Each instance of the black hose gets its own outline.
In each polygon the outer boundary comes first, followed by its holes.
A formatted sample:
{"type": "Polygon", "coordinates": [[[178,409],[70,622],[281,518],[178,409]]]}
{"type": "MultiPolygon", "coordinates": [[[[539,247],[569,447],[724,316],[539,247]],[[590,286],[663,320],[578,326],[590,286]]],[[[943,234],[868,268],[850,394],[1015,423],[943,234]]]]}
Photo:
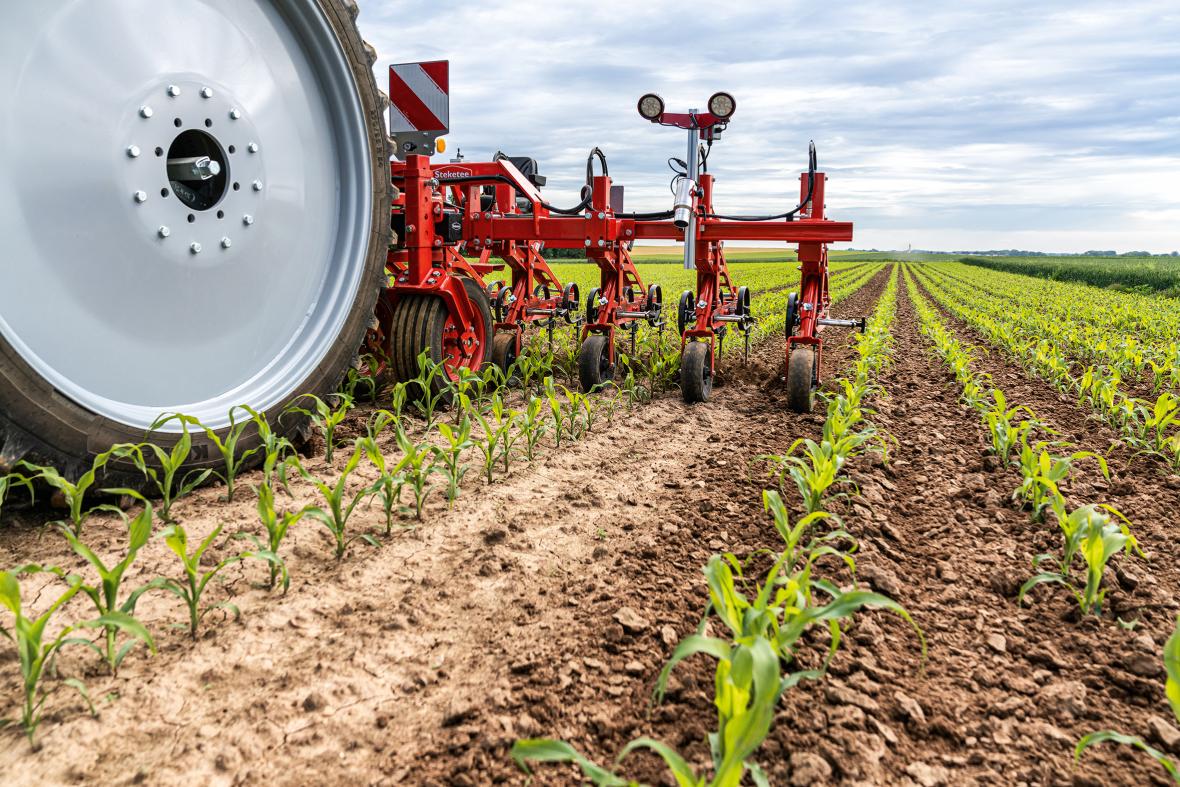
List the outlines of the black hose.
{"type": "Polygon", "coordinates": [[[722,220],[752,222],[783,219],[792,220],[811,200],[814,192],[815,178],[817,167],[817,155],[813,140],[809,145],[809,155],[808,186],[806,196],[795,208],[785,213],[768,216],[732,216],[717,214],[706,214],[706,218],[713,218],[722,220]]]}

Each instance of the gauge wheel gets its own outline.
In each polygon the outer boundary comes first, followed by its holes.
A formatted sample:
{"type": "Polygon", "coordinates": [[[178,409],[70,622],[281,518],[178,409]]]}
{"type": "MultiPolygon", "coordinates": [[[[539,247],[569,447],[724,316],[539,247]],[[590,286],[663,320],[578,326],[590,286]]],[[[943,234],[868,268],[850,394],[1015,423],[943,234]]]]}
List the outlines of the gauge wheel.
{"type": "Polygon", "coordinates": [[[711,393],[713,381],[713,374],[709,342],[696,341],[686,344],[681,361],[681,388],[683,400],[687,403],[696,403],[707,402],[711,393]]]}
{"type": "Polygon", "coordinates": [[[808,413],[812,411],[814,399],[815,361],[815,353],[810,347],[800,346],[790,351],[787,374],[787,383],[788,405],[791,410],[798,413],[808,413]]]}
{"type": "Polygon", "coordinates": [[[678,303],[677,322],[678,333],[683,336],[687,328],[695,319],[695,296],[693,292],[689,290],[684,290],[681,295],[678,303]]]}
{"type": "Polygon", "coordinates": [[[588,393],[600,389],[614,380],[615,365],[611,362],[607,336],[600,334],[590,334],[582,344],[578,358],[579,380],[583,391],[588,393]]]}

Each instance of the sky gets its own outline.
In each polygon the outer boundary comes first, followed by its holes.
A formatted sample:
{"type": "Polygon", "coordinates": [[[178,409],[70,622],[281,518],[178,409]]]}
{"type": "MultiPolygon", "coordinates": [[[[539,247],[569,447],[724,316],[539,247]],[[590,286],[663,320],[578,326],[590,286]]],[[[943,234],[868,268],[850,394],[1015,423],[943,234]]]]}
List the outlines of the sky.
{"type": "Polygon", "coordinates": [[[685,157],[686,132],[649,124],[636,114],[636,100],[647,91],[661,94],[669,111],[704,108],[711,93],[724,89],[736,98],[737,110],[708,160],[716,179],[715,208],[722,213],[776,213],[795,206],[809,139],[817,145],[820,169],[828,173],[828,217],[855,222],[854,248],[960,250],[1007,249],[1066,252],[1094,249],[1169,251],[1180,249],[1180,0],[933,2],[713,2],[640,0],[582,3],[533,0],[361,0],[360,30],[378,50],[378,85],[387,85],[390,63],[450,59],[451,123],[446,159],[459,147],[467,160],[486,160],[497,151],[538,159],[550,204],[576,204],[589,148],[600,146],[608,157],[611,177],[626,188],[626,210],[663,210],[672,206],[667,157],[685,157]]]}

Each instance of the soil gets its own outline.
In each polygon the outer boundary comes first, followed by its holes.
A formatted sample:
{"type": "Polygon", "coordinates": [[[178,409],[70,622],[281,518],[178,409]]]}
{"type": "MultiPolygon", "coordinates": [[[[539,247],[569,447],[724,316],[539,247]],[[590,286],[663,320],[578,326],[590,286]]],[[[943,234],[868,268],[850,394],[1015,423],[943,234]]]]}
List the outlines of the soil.
{"type": "MultiPolygon", "coordinates": [[[[4,783],[481,785],[526,783],[507,755],[517,737],[565,738],[594,760],[609,764],[627,740],[646,734],[673,745],[700,767],[708,761],[707,732],[714,728],[711,661],[695,657],[677,667],[665,702],[649,704],[656,677],[678,640],[699,624],[706,598],[701,568],[718,551],[750,555],[779,541],[761,509],[761,491],[768,483],[759,455],[785,452],[796,438],[820,434],[824,417],[786,412],[781,338],[773,333],[744,366],[729,357],[710,404],[687,406],[674,393],[604,419],[581,441],[546,446],[534,462],[519,461],[489,486],[473,468],[453,509],[436,493],[418,527],[401,529],[376,548],[357,541],[340,563],[332,559],[327,532],[308,520],[297,525],[285,545],[293,581],[286,595],[260,586],[266,571],[257,561],[232,565],[210,586],[215,602],[232,598],[242,615],[212,611],[195,641],[169,624],[184,618],[180,603],[161,593],[145,594],[137,613],[157,635],[159,654],[136,650],[112,679],[82,647],[62,652],[61,672],[85,677],[99,715],[66,689],[52,695],[34,752],[15,729],[5,731],[0,767],[4,783]]],[[[1171,513],[1180,509],[1180,478],[1143,459],[1128,467],[1128,453],[1088,413],[995,354],[980,362],[1012,402],[1026,403],[1080,447],[1107,452],[1115,478],[1109,485],[1087,466],[1069,492],[1075,502],[1110,502],[1129,516],[1150,560],[1129,561],[1112,583],[1110,606],[1121,619],[1079,620],[1065,591],[1041,589],[1024,608],[1014,598],[1034,555],[1057,546],[1056,525],[1036,525],[1007,499],[1016,477],[984,455],[984,429],[922,337],[904,287],[899,287],[894,362],[883,375],[875,422],[894,437],[888,463],[862,456],[849,471],[861,494],[835,506],[859,541],[858,578],[904,603],[928,639],[925,662],[914,629],[888,612],[864,613],[849,631],[825,679],[788,691],[770,737],[756,756],[774,784],[1082,784],[1167,784],[1158,765],[1127,747],[1099,746],[1074,767],[1071,750],[1081,734],[1104,728],[1171,738],[1151,717],[1169,718],[1159,652],[1173,625],[1180,576],[1167,559],[1171,513]]],[[[204,489],[176,504],[176,514],[193,536],[256,526],[248,473],[238,502],[224,503],[219,488],[204,489]]],[[[32,512],[0,532],[0,561],[11,566],[33,560],[82,571],[82,565],[32,512]]],[[[175,569],[176,561],[157,538],[139,556],[127,581],[131,587],[175,569]]],[[[99,516],[87,523],[86,537],[107,557],[117,555],[126,535],[117,518],[99,516]]],[[[830,379],[851,364],[850,335],[835,329],[825,336],[825,375],[830,379]]],[[[2,715],[16,714],[17,664],[11,647],[0,650],[2,715]]],[[[870,313],[887,281],[884,271],[835,310],[842,316],[870,313]]],[[[672,784],[656,757],[637,753],[626,760],[626,774],[652,784],[672,784]]],[[[565,766],[541,766],[535,784],[578,784],[577,771],[565,766]]],[[[356,532],[383,527],[376,506],[356,511],[356,532]]],[[[816,637],[799,666],[817,666],[827,641],[816,637]]],[[[50,593],[34,577],[21,585],[43,607],[50,593]]],[[[291,506],[313,501],[314,489],[297,482],[291,506]]],[[[853,578],[825,562],[826,575],[845,585],[853,578]]],[[[308,468],[323,476],[331,470],[319,457],[308,468]]],[[[1180,754],[1180,733],[1160,746],[1180,754]]],[[[240,547],[218,543],[218,557],[240,547]]]]}

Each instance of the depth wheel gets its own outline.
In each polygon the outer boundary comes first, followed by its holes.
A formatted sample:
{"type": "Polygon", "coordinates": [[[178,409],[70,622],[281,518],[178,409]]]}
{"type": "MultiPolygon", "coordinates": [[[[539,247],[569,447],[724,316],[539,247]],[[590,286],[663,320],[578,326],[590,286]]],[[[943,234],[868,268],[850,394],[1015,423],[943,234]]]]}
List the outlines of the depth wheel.
{"type": "Polygon", "coordinates": [[[511,384],[510,374],[517,359],[517,334],[512,331],[501,331],[494,336],[491,359],[493,364],[501,370],[505,386],[511,384]]]}
{"type": "Polygon", "coordinates": [[[793,411],[799,413],[812,413],[814,398],[813,386],[815,354],[810,347],[804,346],[792,350],[789,357],[787,380],[788,406],[793,411]]]}
{"type": "Polygon", "coordinates": [[[582,390],[587,393],[597,390],[613,381],[615,369],[609,357],[609,344],[606,336],[602,334],[592,334],[583,342],[579,352],[578,361],[579,378],[582,390]]]}
{"type": "Polygon", "coordinates": [[[785,319],[785,335],[788,339],[795,335],[795,329],[799,322],[798,309],[798,298],[796,293],[789,293],[787,301],[785,319]]]}
{"type": "Polygon", "coordinates": [[[683,399],[687,403],[708,402],[712,389],[713,377],[709,343],[703,341],[687,343],[683,352],[681,364],[681,387],[683,399]]]}
{"type": "MultiPolygon", "coordinates": [[[[421,372],[417,358],[426,350],[429,360],[444,367],[446,373],[433,376],[430,395],[442,394],[442,402],[449,405],[451,401],[450,383],[457,378],[460,366],[481,374],[491,361],[492,322],[490,304],[485,289],[466,276],[460,278],[465,292],[477,314],[474,343],[469,346],[462,343],[460,326],[441,297],[427,294],[412,294],[401,297],[397,302],[393,322],[394,344],[393,370],[398,382],[407,382],[417,379],[421,372]]],[[[420,395],[426,392],[412,391],[410,395],[420,395]]]]}
{"type": "Polygon", "coordinates": [[[683,336],[686,329],[690,323],[695,321],[695,296],[693,292],[689,290],[684,290],[679,298],[677,314],[677,327],[679,335],[683,336]]]}
{"type": "MultiPolygon", "coordinates": [[[[265,414],[276,432],[294,438],[304,420],[278,417],[300,394],[327,395],[336,388],[363,342],[385,274],[391,197],[384,105],[371,69],[373,59],[353,22],[352,4],[335,0],[260,0],[245,2],[155,4],[130,27],[109,3],[29,3],[6,6],[0,48],[0,98],[4,106],[37,108],[9,116],[0,156],[0,228],[5,244],[0,271],[0,468],[21,459],[54,465],[70,476],[116,442],[140,442],[162,412],[185,412],[226,437],[231,408],[245,403],[265,414]],[[45,184],[66,184],[84,177],[86,200],[70,212],[63,232],[59,196],[45,184]],[[105,60],[101,80],[78,79],[76,53],[101,51],[105,60]],[[85,123],[62,123],[64,117],[86,117],[85,123]]],[[[193,430],[189,468],[218,468],[221,456],[203,430],[193,430]]],[[[175,420],[150,439],[168,450],[179,438],[175,420]]],[[[136,483],[137,474],[121,464],[104,484],[136,483]]],[[[238,445],[239,453],[259,444],[250,429],[238,445]]]]}

